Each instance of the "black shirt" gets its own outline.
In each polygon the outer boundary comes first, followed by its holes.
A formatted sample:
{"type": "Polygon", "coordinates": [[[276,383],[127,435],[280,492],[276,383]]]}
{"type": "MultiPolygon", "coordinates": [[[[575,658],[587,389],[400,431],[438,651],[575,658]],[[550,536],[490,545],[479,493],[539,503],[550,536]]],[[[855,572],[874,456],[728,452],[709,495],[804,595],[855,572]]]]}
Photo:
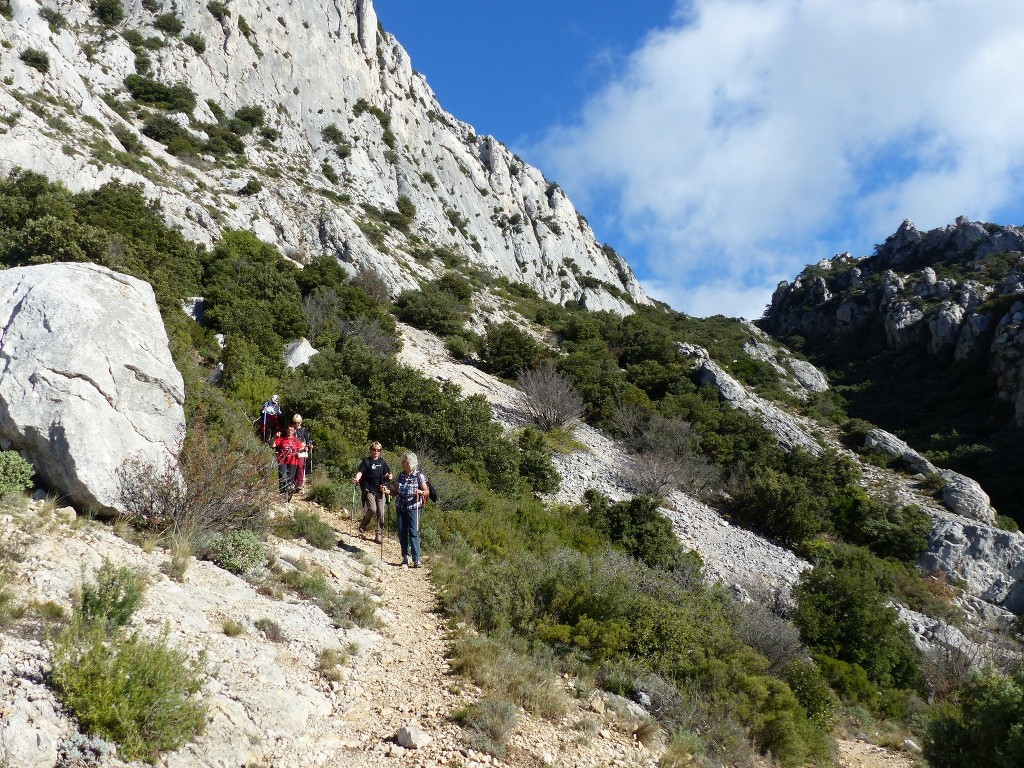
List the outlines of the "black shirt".
{"type": "Polygon", "coordinates": [[[385,475],[392,472],[385,461],[379,457],[375,459],[371,457],[368,457],[363,459],[358,468],[357,473],[361,473],[360,485],[364,492],[373,494],[378,497],[381,495],[380,486],[385,483],[385,475]]]}

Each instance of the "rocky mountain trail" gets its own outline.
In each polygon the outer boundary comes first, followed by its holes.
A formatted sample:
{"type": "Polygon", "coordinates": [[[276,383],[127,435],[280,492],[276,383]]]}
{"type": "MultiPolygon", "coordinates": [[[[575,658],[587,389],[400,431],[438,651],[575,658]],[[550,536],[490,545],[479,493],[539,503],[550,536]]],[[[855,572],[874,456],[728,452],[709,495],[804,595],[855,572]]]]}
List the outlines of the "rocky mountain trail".
{"type": "MultiPolygon", "coordinates": [[[[439,612],[427,569],[402,568],[394,533],[384,541],[382,560],[379,545],[358,535],[355,521],[297,498],[281,512],[299,509],[319,513],[337,529],[340,544],[333,550],[319,550],[297,540],[268,539],[271,567],[322,573],[335,590],[354,590],[376,607],[377,626],[338,628],[319,607],[274,585],[273,576],[245,580],[204,561],[191,560],[180,582],[164,574],[168,553],[122,539],[107,525],[79,520],[69,511],[38,501],[3,517],[0,538],[6,556],[15,551],[16,599],[33,606],[51,602],[69,611],[75,589],[105,560],[140,570],[149,584],[137,622],[144,634],[156,637],[166,626],[170,643],[194,656],[205,652],[205,691],[210,704],[205,731],[183,748],[160,759],[165,768],[259,765],[292,768],[346,764],[366,766],[528,766],[653,765],[654,755],[633,739],[634,718],[592,708],[589,697],[573,698],[568,714],[556,724],[520,712],[506,758],[498,759],[468,747],[465,733],[450,716],[479,697],[482,691],[452,673],[448,664],[449,631],[439,612]],[[322,658],[329,649],[340,663],[327,671],[322,658]],[[227,623],[238,625],[229,635],[227,623]]],[[[50,662],[46,634],[60,629],[29,618],[0,633],[0,700],[4,701],[0,738],[11,765],[27,768],[72,765],[124,768],[112,745],[82,737],[45,682],[50,662]]]]}

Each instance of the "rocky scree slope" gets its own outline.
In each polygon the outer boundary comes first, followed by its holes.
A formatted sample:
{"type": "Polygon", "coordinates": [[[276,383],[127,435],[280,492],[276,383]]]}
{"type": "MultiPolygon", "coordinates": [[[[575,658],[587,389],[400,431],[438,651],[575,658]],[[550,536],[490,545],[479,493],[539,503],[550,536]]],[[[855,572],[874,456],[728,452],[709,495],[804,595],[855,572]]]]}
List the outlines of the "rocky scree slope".
{"type": "Polygon", "coordinates": [[[400,43],[380,27],[371,0],[273,3],[248,0],[221,3],[124,0],[124,20],[105,26],[82,0],[53,4],[11,0],[9,18],[0,15],[0,173],[19,167],[38,171],[78,192],[114,180],[143,184],[147,195],[160,201],[167,219],[193,241],[210,243],[224,228],[249,229],[300,263],[323,253],[335,255],[353,274],[373,270],[392,294],[466,261],[495,275],[527,284],[551,301],[583,300],[589,308],[629,313],[630,301],[648,301],[627,263],[610,248],[602,246],[560,188],[494,138],[480,135],[444,110],[400,43]]]}

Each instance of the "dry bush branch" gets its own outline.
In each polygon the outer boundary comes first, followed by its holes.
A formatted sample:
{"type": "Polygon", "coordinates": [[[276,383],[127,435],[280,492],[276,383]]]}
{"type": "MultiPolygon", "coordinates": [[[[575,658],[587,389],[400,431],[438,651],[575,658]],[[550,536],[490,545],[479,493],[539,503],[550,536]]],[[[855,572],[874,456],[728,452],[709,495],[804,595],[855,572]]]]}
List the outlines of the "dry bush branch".
{"type": "Polygon", "coordinates": [[[557,427],[571,426],[581,418],[584,412],[583,401],[568,378],[557,371],[553,362],[545,359],[535,369],[522,371],[517,378],[517,385],[521,393],[522,405],[533,423],[543,430],[548,431],[557,427]]]}

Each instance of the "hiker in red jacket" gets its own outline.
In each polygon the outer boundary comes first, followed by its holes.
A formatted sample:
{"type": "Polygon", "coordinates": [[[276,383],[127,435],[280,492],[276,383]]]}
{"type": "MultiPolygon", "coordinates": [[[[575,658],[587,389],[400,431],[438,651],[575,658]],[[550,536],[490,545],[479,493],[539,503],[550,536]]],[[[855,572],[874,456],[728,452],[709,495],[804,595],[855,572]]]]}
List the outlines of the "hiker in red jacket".
{"type": "Polygon", "coordinates": [[[279,487],[280,492],[290,498],[295,489],[295,483],[298,467],[304,459],[299,456],[303,449],[303,442],[295,435],[296,427],[290,424],[287,428],[287,436],[282,437],[279,431],[272,445],[277,452],[279,487]]]}

